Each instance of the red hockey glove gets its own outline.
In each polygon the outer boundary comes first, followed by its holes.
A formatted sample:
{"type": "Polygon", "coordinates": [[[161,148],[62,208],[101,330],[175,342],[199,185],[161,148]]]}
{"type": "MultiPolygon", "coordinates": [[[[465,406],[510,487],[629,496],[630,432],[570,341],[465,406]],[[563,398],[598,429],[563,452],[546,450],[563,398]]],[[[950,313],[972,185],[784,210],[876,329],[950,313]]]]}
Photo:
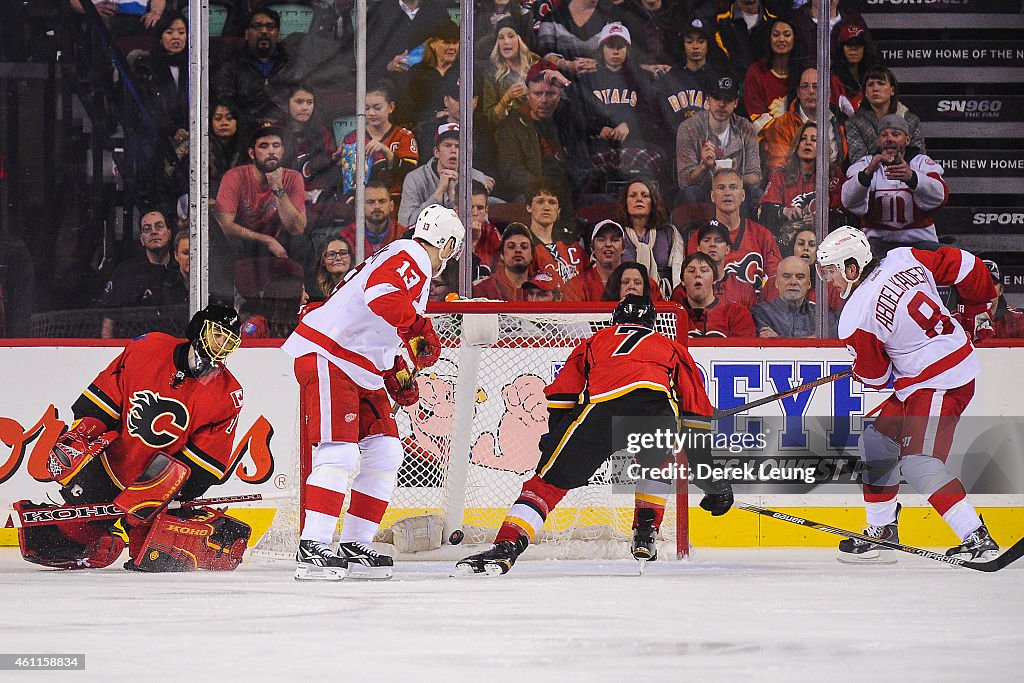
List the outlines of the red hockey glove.
{"type": "Polygon", "coordinates": [[[417,369],[421,369],[432,366],[439,360],[441,348],[440,341],[430,320],[419,315],[410,327],[398,330],[399,335],[408,349],[417,369]]]}
{"type": "Polygon", "coordinates": [[[995,336],[994,324],[988,304],[964,305],[964,311],[962,315],[966,330],[971,336],[973,342],[977,343],[991,338],[995,336]]]}
{"type": "Polygon", "coordinates": [[[86,417],[77,421],[72,428],[60,435],[47,460],[47,469],[53,480],[65,486],[95,455],[103,452],[119,435],[117,431],[107,431],[106,425],[97,418],[86,417]]]}
{"type": "Polygon", "coordinates": [[[394,365],[392,369],[384,373],[383,377],[386,390],[391,397],[401,406],[410,406],[419,401],[419,391],[413,374],[408,368],[404,360],[400,356],[396,356],[394,365]]]}

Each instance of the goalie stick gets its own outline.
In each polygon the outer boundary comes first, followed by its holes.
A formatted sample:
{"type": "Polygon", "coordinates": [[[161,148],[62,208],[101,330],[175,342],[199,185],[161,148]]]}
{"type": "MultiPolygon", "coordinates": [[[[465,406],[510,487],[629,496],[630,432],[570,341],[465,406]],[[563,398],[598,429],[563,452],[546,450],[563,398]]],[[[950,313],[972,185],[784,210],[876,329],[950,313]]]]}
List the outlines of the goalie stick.
{"type": "Polygon", "coordinates": [[[979,562],[950,557],[928,550],[872,537],[856,532],[841,529],[792,515],[737,501],[734,507],[782,521],[853,539],[864,540],[884,547],[952,565],[984,572],[994,572],[1004,568],[1020,558],[1024,553],[1024,538],[1019,540],[1000,555],[992,560],[979,562]]]}
{"type": "MultiPolygon", "coordinates": [[[[94,521],[117,519],[125,514],[111,503],[99,503],[97,504],[67,505],[29,510],[15,510],[18,526],[25,527],[40,526],[73,520],[94,521]]],[[[228,496],[196,499],[181,503],[181,507],[209,506],[260,501],[264,498],[259,494],[244,494],[246,495],[228,496]]]]}
{"type": "Polygon", "coordinates": [[[798,386],[791,389],[738,406],[722,410],[715,409],[712,415],[712,420],[720,420],[755,407],[784,399],[796,394],[843,378],[852,375],[852,370],[847,370],[825,376],[818,379],[798,386]]]}

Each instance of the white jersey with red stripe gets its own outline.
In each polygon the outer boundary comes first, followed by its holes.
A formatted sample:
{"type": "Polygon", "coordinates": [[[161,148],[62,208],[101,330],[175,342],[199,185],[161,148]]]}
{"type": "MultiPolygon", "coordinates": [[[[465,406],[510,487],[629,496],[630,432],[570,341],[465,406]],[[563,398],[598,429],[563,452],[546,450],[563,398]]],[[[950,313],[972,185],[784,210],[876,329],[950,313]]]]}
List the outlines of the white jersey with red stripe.
{"type": "Polygon", "coordinates": [[[853,371],[857,378],[870,387],[883,388],[892,377],[896,396],[902,400],[918,389],[951,389],[965,385],[979,375],[980,367],[969,336],[943,305],[936,285],[957,285],[961,298],[968,303],[979,303],[996,294],[986,266],[972,254],[955,248],[943,247],[936,251],[902,248],[893,249],[852,293],[842,311],[839,323],[839,335],[854,356],[853,371]]]}
{"type": "Polygon", "coordinates": [[[383,389],[382,373],[393,367],[401,342],[397,330],[411,325],[426,309],[432,270],[429,257],[425,249],[415,240],[402,239],[392,242],[364,262],[343,281],[323,304],[304,315],[296,329],[281,348],[295,358],[311,353],[319,354],[340,368],[357,384],[366,389],[383,389]]]}
{"type": "Polygon", "coordinates": [[[872,156],[865,156],[853,163],[847,171],[847,179],[841,188],[842,202],[845,208],[853,214],[862,217],[861,229],[870,237],[898,243],[907,243],[938,240],[932,212],[947,203],[949,190],[943,178],[943,168],[927,155],[918,154],[907,162],[917,177],[917,184],[912,190],[904,181],[887,179],[884,165],[879,167],[871,178],[870,187],[866,187],[860,182],[859,175],[870,163],[872,156]]]}

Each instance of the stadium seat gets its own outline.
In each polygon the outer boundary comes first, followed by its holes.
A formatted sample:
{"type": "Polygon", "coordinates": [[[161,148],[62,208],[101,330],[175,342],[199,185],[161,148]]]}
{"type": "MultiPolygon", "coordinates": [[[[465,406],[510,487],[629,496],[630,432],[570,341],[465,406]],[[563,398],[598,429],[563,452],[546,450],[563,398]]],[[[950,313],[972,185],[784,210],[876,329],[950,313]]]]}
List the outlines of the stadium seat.
{"type": "Polygon", "coordinates": [[[715,208],[713,204],[709,203],[693,203],[691,204],[682,204],[674,208],[671,213],[671,223],[681,230],[693,223],[709,220],[715,216],[715,208]]]}
{"type": "Polygon", "coordinates": [[[527,211],[527,206],[523,203],[503,203],[490,205],[488,209],[488,213],[489,221],[496,226],[499,230],[503,232],[506,226],[512,222],[518,222],[529,225],[530,221],[530,215],[527,211]]]}

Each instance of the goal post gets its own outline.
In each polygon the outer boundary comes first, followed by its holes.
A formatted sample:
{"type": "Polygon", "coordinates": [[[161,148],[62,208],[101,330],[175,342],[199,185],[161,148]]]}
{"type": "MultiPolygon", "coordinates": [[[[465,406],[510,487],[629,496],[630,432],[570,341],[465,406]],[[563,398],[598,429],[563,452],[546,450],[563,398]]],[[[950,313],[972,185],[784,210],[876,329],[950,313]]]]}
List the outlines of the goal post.
{"type": "MultiPolygon", "coordinates": [[[[460,532],[466,544],[490,544],[525,481],[532,476],[540,456],[538,438],[547,431],[547,405],[543,391],[578,344],[609,324],[614,303],[515,303],[470,301],[430,304],[427,312],[443,345],[439,363],[418,373],[419,402],[394,413],[405,455],[392,500],[376,540],[394,544],[401,557],[452,557],[456,549],[443,550],[454,532],[460,532]],[[408,533],[426,537],[410,548],[408,533]]],[[[632,487],[620,480],[625,452],[611,455],[586,486],[569,492],[535,539],[531,556],[562,558],[627,558],[634,504],[632,487]]],[[[689,550],[687,485],[681,481],[667,507],[660,538],[664,555],[688,556],[689,550]]],[[[686,343],[685,314],[677,303],[657,303],[657,332],[686,343]]],[[[299,444],[299,467],[292,481],[304,482],[309,470],[311,443],[299,444]]],[[[294,525],[301,520],[299,495],[295,497],[297,509],[278,512],[284,523],[294,525]]],[[[306,414],[300,405],[300,425],[306,414]]]]}

